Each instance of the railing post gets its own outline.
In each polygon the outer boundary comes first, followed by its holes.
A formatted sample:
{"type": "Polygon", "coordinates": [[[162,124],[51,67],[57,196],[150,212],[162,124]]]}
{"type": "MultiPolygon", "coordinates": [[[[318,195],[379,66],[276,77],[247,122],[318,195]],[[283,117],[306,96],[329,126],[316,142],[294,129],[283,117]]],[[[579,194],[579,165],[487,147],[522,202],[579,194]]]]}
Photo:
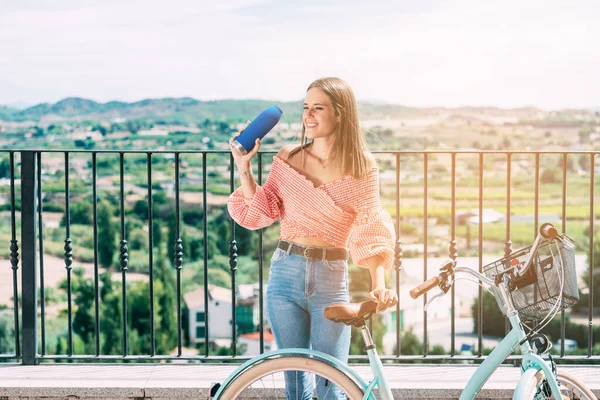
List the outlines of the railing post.
{"type": "Polygon", "coordinates": [[[36,258],[37,254],[36,237],[36,153],[24,150],[21,154],[21,221],[22,275],[22,363],[27,366],[36,364],[37,348],[37,289],[36,258]]]}

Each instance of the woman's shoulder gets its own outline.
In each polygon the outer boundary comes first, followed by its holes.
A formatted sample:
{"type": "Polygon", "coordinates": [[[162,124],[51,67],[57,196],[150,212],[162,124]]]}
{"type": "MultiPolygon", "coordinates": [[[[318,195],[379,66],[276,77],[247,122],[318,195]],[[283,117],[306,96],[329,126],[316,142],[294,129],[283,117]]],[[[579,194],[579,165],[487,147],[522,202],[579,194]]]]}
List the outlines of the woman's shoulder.
{"type": "Polygon", "coordinates": [[[365,163],[363,172],[362,176],[352,178],[353,183],[360,185],[368,184],[369,186],[374,185],[378,185],[379,181],[379,169],[376,157],[369,151],[365,151],[364,155],[366,163],[365,163]]]}
{"type": "Polygon", "coordinates": [[[367,151],[364,152],[364,154],[367,160],[368,164],[367,163],[369,171],[370,170],[376,168],[377,168],[377,161],[375,157],[371,152],[367,150],[367,151]]]}
{"type": "Polygon", "coordinates": [[[277,155],[277,157],[285,161],[287,161],[291,152],[296,148],[299,146],[296,144],[287,144],[282,147],[279,151],[277,155]]]}

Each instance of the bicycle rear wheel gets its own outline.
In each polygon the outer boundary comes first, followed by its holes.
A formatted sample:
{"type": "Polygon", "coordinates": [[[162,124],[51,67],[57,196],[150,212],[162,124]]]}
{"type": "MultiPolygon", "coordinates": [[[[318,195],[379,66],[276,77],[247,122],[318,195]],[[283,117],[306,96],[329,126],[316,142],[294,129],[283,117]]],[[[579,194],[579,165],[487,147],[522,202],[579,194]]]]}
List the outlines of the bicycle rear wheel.
{"type": "MultiPolygon", "coordinates": [[[[266,360],[250,367],[237,377],[223,392],[220,398],[224,400],[245,399],[261,400],[272,399],[286,399],[284,379],[284,372],[306,372],[314,374],[315,385],[322,379],[329,381],[328,387],[333,389],[332,383],[338,387],[351,400],[361,400],[363,396],[363,390],[349,377],[343,372],[319,360],[307,357],[288,356],[266,360]]],[[[328,390],[326,399],[334,398],[328,390]]],[[[297,400],[307,400],[299,396],[297,400]]]]}
{"type": "MultiPolygon", "coordinates": [[[[597,400],[596,396],[579,380],[566,372],[558,371],[557,378],[560,384],[561,393],[564,399],[589,400],[597,400]]],[[[539,371],[531,382],[531,386],[527,391],[527,399],[541,400],[550,399],[554,399],[549,388],[546,384],[546,378],[543,371],[539,371]]]]}

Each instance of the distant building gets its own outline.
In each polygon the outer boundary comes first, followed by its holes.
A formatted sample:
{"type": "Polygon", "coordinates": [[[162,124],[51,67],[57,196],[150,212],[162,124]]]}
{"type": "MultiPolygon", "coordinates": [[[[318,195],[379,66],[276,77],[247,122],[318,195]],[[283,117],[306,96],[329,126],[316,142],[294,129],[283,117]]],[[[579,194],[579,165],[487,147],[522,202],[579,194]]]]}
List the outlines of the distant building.
{"type": "MultiPolygon", "coordinates": [[[[239,337],[238,342],[240,346],[240,353],[243,354],[256,355],[260,354],[260,332],[254,332],[250,333],[244,334],[239,337]]],[[[269,351],[277,349],[277,347],[272,333],[266,330],[263,334],[264,344],[264,352],[269,351]]]]}
{"type": "MultiPolygon", "coordinates": [[[[232,299],[231,290],[214,285],[208,284],[209,341],[220,346],[227,346],[231,344],[232,330],[232,310],[231,303],[232,299]]],[[[242,284],[238,286],[236,296],[236,334],[241,335],[257,332],[261,327],[259,305],[259,283],[252,284],[242,284]]],[[[184,300],[189,310],[189,340],[192,345],[204,343],[206,330],[206,315],[204,303],[204,286],[184,295],[184,300]]]]}
{"type": "Polygon", "coordinates": [[[98,131],[93,131],[86,130],[82,131],[75,131],[68,134],[66,136],[71,139],[76,140],[83,140],[102,141],[104,138],[102,134],[98,131]]]}
{"type": "MultiPolygon", "coordinates": [[[[220,346],[226,345],[231,342],[232,330],[231,291],[228,289],[208,284],[209,341],[215,343],[220,346]]],[[[189,336],[190,344],[195,345],[204,343],[206,330],[206,312],[204,290],[204,286],[184,295],[184,300],[189,310],[189,336]]]]}
{"type": "MultiPolygon", "coordinates": [[[[236,322],[238,333],[242,334],[259,331],[261,325],[260,321],[259,284],[258,282],[251,284],[242,284],[238,286],[238,292],[236,310],[236,322]]],[[[263,285],[263,291],[266,291],[266,285],[263,285]]]]}
{"type": "Polygon", "coordinates": [[[259,327],[258,308],[258,297],[253,297],[248,299],[241,299],[237,301],[236,310],[236,320],[237,330],[239,334],[243,334],[253,332],[259,327]]]}
{"type": "Polygon", "coordinates": [[[138,137],[139,136],[168,136],[169,132],[168,130],[162,129],[160,129],[155,127],[148,130],[141,130],[137,132],[138,137]]]}
{"type": "MultiPolygon", "coordinates": [[[[467,223],[478,224],[479,222],[479,209],[473,209],[466,211],[461,211],[456,213],[456,224],[462,225],[467,223]]],[[[482,219],[481,217],[483,223],[492,223],[497,222],[504,221],[505,215],[502,213],[493,209],[488,208],[484,208],[482,211],[482,219]]]]}

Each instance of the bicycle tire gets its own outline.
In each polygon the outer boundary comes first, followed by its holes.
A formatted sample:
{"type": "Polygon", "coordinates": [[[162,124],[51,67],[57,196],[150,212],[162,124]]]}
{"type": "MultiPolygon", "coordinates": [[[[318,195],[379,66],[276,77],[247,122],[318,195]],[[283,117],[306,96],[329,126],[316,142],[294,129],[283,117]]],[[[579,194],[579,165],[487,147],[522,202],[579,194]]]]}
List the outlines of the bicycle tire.
{"type": "MultiPolygon", "coordinates": [[[[558,371],[557,378],[560,384],[561,392],[563,399],[594,400],[597,400],[596,396],[579,380],[571,375],[563,371],[558,371]],[[568,393],[563,393],[565,389],[568,393]]],[[[541,388],[545,380],[544,372],[540,370],[530,382],[530,387],[527,387],[525,399],[532,399],[536,400],[553,399],[551,394],[548,396],[544,394],[541,388]]]]}
{"type": "Polygon", "coordinates": [[[253,384],[265,377],[277,373],[282,373],[286,371],[300,371],[312,373],[327,379],[339,387],[346,395],[351,400],[361,400],[363,397],[363,390],[349,377],[345,373],[322,361],[307,357],[289,356],[284,356],[263,361],[250,367],[239,375],[228,387],[223,390],[220,399],[229,400],[250,398],[255,399],[264,399],[273,397],[264,397],[256,396],[257,389],[250,388],[253,384]],[[248,389],[249,391],[241,397],[240,396],[248,389]]]}

